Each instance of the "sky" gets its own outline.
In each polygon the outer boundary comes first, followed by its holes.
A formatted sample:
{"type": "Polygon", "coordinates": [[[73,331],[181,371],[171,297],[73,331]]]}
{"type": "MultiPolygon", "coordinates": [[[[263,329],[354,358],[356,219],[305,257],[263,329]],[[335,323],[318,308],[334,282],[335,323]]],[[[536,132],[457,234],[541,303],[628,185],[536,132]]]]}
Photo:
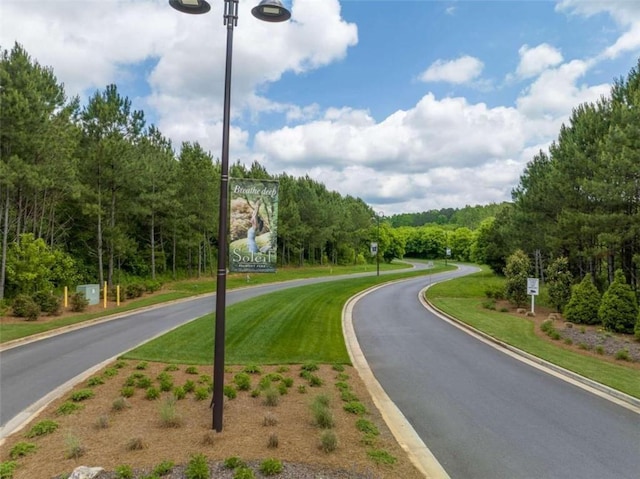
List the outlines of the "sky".
{"type": "MultiPolygon", "coordinates": [[[[576,106],[608,96],[613,81],[627,76],[640,57],[640,0],[534,0],[526,1],[440,0],[283,0],[293,15],[288,23],[262,23],[249,13],[258,0],[239,0],[238,25],[233,32],[230,162],[261,163],[272,175],[307,176],[342,194],[361,198],[377,212],[386,215],[509,201],[528,161],[540,150],[546,150],[576,106]]],[[[171,8],[166,0],[0,0],[0,48],[9,50],[18,41],[39,64],[51,67],[69,97],[78,95],[83,102],[112,83],[144,113],[148,125],[155,124],[178,152],[183,142],[197,142],[217,160],[221,155],[224,83],[227,28],[223,24],[223,0],[210,0],[212,10],[206,15],[186,15],[171,8]]]]}

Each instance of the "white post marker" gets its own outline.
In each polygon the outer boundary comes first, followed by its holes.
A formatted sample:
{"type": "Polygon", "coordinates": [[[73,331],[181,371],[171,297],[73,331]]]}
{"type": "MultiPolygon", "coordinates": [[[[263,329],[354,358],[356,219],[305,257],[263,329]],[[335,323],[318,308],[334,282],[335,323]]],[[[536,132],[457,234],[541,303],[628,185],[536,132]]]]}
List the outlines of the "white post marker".
{"type": "Polygon", "coordinates": [[[534,313],[534,300],[535,296],[539,294],[539,279],[537,278],[527,278],[527,291],[530,296],[531,294],[531,313],[534,313]]]}

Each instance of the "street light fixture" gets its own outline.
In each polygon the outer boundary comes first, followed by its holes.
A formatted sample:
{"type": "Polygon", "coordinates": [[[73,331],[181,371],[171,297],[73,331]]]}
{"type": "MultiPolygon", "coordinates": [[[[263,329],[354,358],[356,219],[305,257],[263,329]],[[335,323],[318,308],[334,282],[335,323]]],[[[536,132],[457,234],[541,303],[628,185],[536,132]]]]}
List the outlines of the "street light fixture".
{"type": "MultiPolygon", "coordinates": [[[[213,416],[212,427],[218,432],[222,432],[223,418],[225,344],[226,273],[228,220],[228,181],[229,159],[230,113],[233,31],[238,19],[238,0],[224,0],[225,5],[223,19],[227,27],[226,60],[224,92],[223,125],[219,213],[218,234],[218,255],[216,297],[216,308],[213,377],[213,416]]],[[[258,19],[270,22],[282,22],[288,20],[292,14],[285,8],[279,0],[262,0],[258,6],[252,9],[252,14],[258,19]]],[[[169,0],[170,6],[183,13],[194,14],[203,14],[209,12],[211,8],[209,3],[205,0],[169,0]]]]}

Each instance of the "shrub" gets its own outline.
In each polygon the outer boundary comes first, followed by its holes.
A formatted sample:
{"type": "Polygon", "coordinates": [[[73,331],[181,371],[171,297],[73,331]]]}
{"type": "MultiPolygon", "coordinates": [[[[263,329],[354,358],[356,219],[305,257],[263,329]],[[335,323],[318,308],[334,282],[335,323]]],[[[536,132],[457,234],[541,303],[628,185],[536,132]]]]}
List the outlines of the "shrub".
{"type": "Polygon", "coordinates": [[[35,451],[37,447],[35,444],[27,442],[17,442],[11,449],[9,455],[11,459],[17,459],[35,451]]]}
{"type": "Polygon", "coordinates": [[[235,399],[237,396],[237,391],[234,386],[228,385],[224,385],[223,390],[223,392],[224,396],[231,400],[231,399],[235,399]]]}
{"type": "Polygon", "coordinates": [[[75,402],[80,402],[89,399],[93,398],[95,396],[95,392],[93,390],[89,389],[83,389],[76,391],[71,394],[70,399],[75,402]]]}
{"type": "Polygon", "coordinates": [[[365,405],[358,401],[351,401],[343,405],[343,409],[347,412],[354,414],[359,415],[365,414],[367,411],[365,405]]]}
{"type": "Polygon", "coordinates": [[[280,394],[278,390],[272,387],[268,387],[264,392],[264,398],[263,403],[267,406],[274,407],[278,405],[280,398],[280,394]]]}
{"type": "Polygon", "coordinates": [[[144,389],[151,387],[152,383],[152,379],[146,376],[142,377],[138,378],[135,384],[137,388],[144,389]]]}
{"type": "Polygon", "coordinates": [[[196,400],[204,400],[208,398],[210,393],[208,388],[206,387],[198,387],[200,388],[196,388],[194,392],[194,396],[196,400]]]}
{"type": "Polygon", "coordinates": [[[111,367],[104,370],[103,375],[107,378],[111,378],[117,375],[118,373],[118,369],[114,367],[111,367]]]}
{"type": "Polygon", "coordinates": [[[336,363],[337,364],[333,364],[332,367],[333,370],[338,372],[342,372],[344,371],[344,367],[342,364],[336,363]]]}
{"type": "Polygon", "coordinates": [[[148,279],[144,281],[144,285],[143,285],[146,292],[151,293],[158,291],[162,286],[162,283],[156,280],[150,280],[148,279]]]}
{"type": "Polygon", "coordinates": [[[527,279],[529,275],[530,265],[529,257],[521,250],[517,250],[507,259],[507,263],[504,269],[504,274],[506,278],[505,293],[506,298],[513,304],[517,306],[521,306],[526,302],[527,296],[527,279]]]}
{"type": "Polygon", "coordinates": [[[153,475],[154,474],[158,476],[163,476],[169,474],[173,469],[175,464],[173,461],[167,460],[168,461],[163,461],[154,467],[153,471],[153,475]]]}
{"type": "Polygon", "coordinates": [[[247,467],[241,467],[236,470],[234,474],[233,479],[255,479],[255,475],[253,471],[247,467]]]}
{"type": "Polygon", "coordinates": [[[223,463],[224,467],[228,469],[235,469],[241,467],[245,467],[246,465],[239,457],[235,456],[231,456],[231,457],[225,459],[223,463]]]}
{"type": "Polygon", "coordinates": [[[398,461],[397,459],[387,451],[379,449],[375,449],[367,452],[368,456],[377,464],[382,464],[391,465],[398,461]]]}
{"type": "Polygon", "coordinates": [[[125,409],[130,407],[130,405],[127,400],[123,397],[122,397],[115,399],[112,404],[112,410],[115,411],[121,411],[125,409]]]}
{"type": "Polygon", "coordinates": [[[618,360],[629,361],[631,360],[628,349],[619,349],[615,354],[615,359],[618,360]]]}
{"type": "Polygon", "coordinates": [[[255,364],[249,364],[243,368],[243,372],[250,374],[259,374],[262,372],[260,367],[255,364]]]}
{"type": "Polygon", "coordinates": [[[134,475],[133,474],[132,466],[124,464],[120,465],[115,468],[116,479],[133,479],[134,475]]]}
{"type": "Polygon", "coordinates": [[[142,361],[137,364],[136,363],[135,369],[138,370],[146,370],[148,367],[148,362],[144,361],[142,361]]]}
{"type": "Polygon", "coordinates": [[[331,410],[327,407],[319,404],[315,404],[312,408],[313,415],[316,426],[325,429],[330,429],[334,427],[335,423],[331,410]]]}
{"type": "Polygon", "coordinates": [[[66,446],[66,453],[65,457],[68,459],[78,459],[84,455],[86,451],[86,449],[81,443],[79,438],[72,435],[68,435],[65,440],[66,446]]]}
{"type": "Polygon", "coordinates": [[[341,400],[345,402],[350,402],[359,400],[356,394],[349,390],[343,390],[341,394],[341,400]]]}
{"type": "Polygon", "coordinates": [[[485,290],[485,296],[489,299],[497,300],[501,300],[505,298],[505,290],[503,286],[499,285],[490,285],[485,290]]]}
{"type": "Polygon", "coordinates": [[[271,448],[273,449],[278,448],[279,442],[279,441],[277,433],[273,432],[269,435],[267,442],[267,448],[271,448]]]}
{"type": "Polygon", "coordinates": [[[598,321],[598,312],[601,302],[601,298],[599,293],[593,282],[591,275],[586,275],[581,282],[573,287],[570,299],[564,308],[564,315],[567,320],[573,323],[588,324],[596,324],[598,321]]]}
{"type": "Polygon", "coordinates": [[[127,298],[137,298],[142,296],[145,292],[145,288],[143,284],[139,283],[132,283],[124,286],[124,293],[127,298]]]}
{"type": "Polygon", "coordinates": [[[89,304],[89,301],[82,292],[76,292],[70,296],[69,300],[70,302],[72,312],[81,312],[86,310],[89,304]]]}
{"type": "Polygon", "coordinates": [[[598,313],[598,317],[602,323],[605,329],[620,333],[633,333],[636,320],[638,316],[638,303],[634,292],[631,287],[627,284],[623,271],[619,269],[615,273],[613,281],[603,296],[598,313]]]}
{"type": "Polygon", "coordinates": [[[95,423],[95,427],[98,429],[105,429],[109,427],[109,416],[105,414],[103,414],[98,417],[95,423]]]}
{"type": "Polygon", "coordinates": [[[50,420],[43,420],[34,425],[29,431],[26,435],[27,438],[30,438],[42,436],[52,433],[58,428],[58,424],[54,421],[50,420]]]}
{"type": "Polygon", "coordinates": [[[173,389],[173,394],[176,400],[181,400],[185,398],[186,396],[186,392],[183,387],[179,386],[173,389]]]}
{"type": "Polygon", "coordinates": [[[69,401],[66,401],[60,405],[56,411],[56,415],[60,416],[63,415],[69,415],[78,410],[82,409],[84,407],[83,406],[73,402],[69,401]]]}
{"type": "Polygon", "coordinates": [[[32,298],[35,303],[39,305],[41,311],[51,315],[57,315],[60,313],[61,305],[61,299],[50,291],[39,291],[34,294],[32,298]]]}
{"type": "Polygon", "coordinates": [[[569,268],[568,258],[564,257],[558,257],[546,268],[546,286],[551,304],[555,307],[558,312],[562,312],[569,301],[571,297],[571,286],[573,278],[569,268]]]}
{"type": "Polygon", "coordinates": [[[239,373],[234,376],[234,382],[239,390],[243,391],[247,391],[251,389],[251,381],[250,377],[248,373],[239,373]]]}
{"type": "Polygon", "coordinates": [[[337,437],[333,431],[327,430],[322,433],[320,439],[320,447],[323,451],[327,453],[335,451],[337,447],[337,437]]]}
{"type": "Polygon", "coordinates": [[[90,378],[87,381],[87,386],[92,387],[93,387],[104,384],[105,380],[101,377],[99,376],[95,376],[90,378]]]}
{"type": "Polygon", "coordinates": [[[206,457],[204,454],[199,453],[199,454],[192,455],[189,461],[185,470],[185,475],[186,479],[209,479],[210,475],[209,465],[208,465],[206,457]]]}
{"type": "Polygon", "coordinates": [[[273,414],[269,412],[267,412],[264,417],[263,420],[263,426],[274,426],[278,424],[278,421],[277,417],[273,414]]]}
{"type": "Polygon", "coordinates": [[[187,380],[184,385],[183,388],[184,389],[186,393],[194,392],[196,387],[196,386],[195,382],[191,380],[187,380]]]}
{"type": "Polygon", "coordinates": [[[179,369],[179,367],[175,364],[170,364],[164,368],[164,371],[170,372],[173,371],[178,371],[179,369]]]}
{"type": "Polygon", "coordinates": [[[282,462],[276,459],[271,458],[266,460],[262,461],[259,468],[260,472],[266,476],[270,476],[278,474],[283,471],[283,467],[282,462]]]}
{"type": "Polygon", "coordinates": [[[312,372],[317,371],[319,368],[316,362],[306,362],[301,366],[301,370],[303,371],[312,372]]]}
{"type": "Polygon", "coordinates": [[[319,376],[312,374],[308,377],[309,385],[312,387],[319,387],[323,385],[323,381],[322,380],[319,376]]]}
{"type": "Polygon", "coordinates": [[[18,465],[16,461],[4,461],[0,463],[0,479],[12,479],[15,471],[18,465]]]}
{"type": "Polygon", "coordinates": [[[377,427],[370,421],[366,419],[358,419],[356,422],[356,428],[361,432],[367,434],[371,434],[375,436],[379,435],[379,431],[377,427]]]}
{"type": "Polygon", "coordinates": [[[148,400],[155,400],[159,398],[160,396],[160,392],[157,388],[153,387],[149,387],[148,389],[147,387],[145,394],[145,398],[148,400]]]}
{"type": "Polygon", "coordinates": [[[133,396],[135,391],[134,387],[130,386],[126,386],[122,388],[121,387],[120,393],[123,398],[129,398],[133,396]]]}
{"type": "Polygon", "coordinates": [[[36,320],[40,313],[40,308],[36,302],[29,296],[25,294],[20,294],[15,297],[13,301],[12,306],[13,315],[17,317],[25,318],[28,320],[36,320]],[[35,312],[37,309],[37,315],[35,312]],[[33,317],[34,313],[35,317],[33,317]]]}
{"type": "Polygon", "coordinates": [[[161,426],[165,428],[176,428],[181,427],[183,423],[183,419],[177,411],[176,404],[176,399],[172,397],[167,397],[162,403],[160,407],[160,414],[161,426]]]}
{"type": "Polygon", "coordinates": [[[604,354],[604,350],[603,346],[599,345],[597,347],[596,345],[595,351],[597,354],[602,355],[604,354]]]}
{"type": "Polygon", "coordinates": [[[127,442],[126,447],[126,449],[130,451],[142,450],[146,448],[146,446],[143,440],[139,437],[134,437],[136,438],[132,438],[127,442]]]}
{"type": "Polygon", "coordinates": [[[188,374],[195,375],[199,374],[199,373],[198,369],[194,366],[188,366],[185,370],[186,373],[188,374]]]}

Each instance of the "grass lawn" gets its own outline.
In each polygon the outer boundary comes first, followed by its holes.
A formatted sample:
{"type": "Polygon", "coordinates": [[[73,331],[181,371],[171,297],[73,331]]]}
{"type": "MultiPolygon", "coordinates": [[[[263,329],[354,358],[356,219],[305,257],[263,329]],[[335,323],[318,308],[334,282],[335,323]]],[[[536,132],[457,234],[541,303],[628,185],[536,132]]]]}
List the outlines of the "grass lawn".
{"type": "MultiPolygon", "coordinates": [[[[239,303],[226,308],[226,362],[230,364],[288,364],[312,361],[323,363],[350,363],[342,333],[341,318],[343,306],[350,297],[367,288],[388,281],[426,274],[426,271],[394,274],[379,277],[368,276],[299,287],[285,290],[239,303]]],[[[142,360],[198,364],[210,364],[212,359],[214,320],[215,315],[211,314],[196,320],[143,345],[126,354],[125,358],[142,360]]],[[[429,275],[446,269],[444,265],[428,270],[429,275]]]]}
{"type": "Polygon", "coordinates": [[[534,323],[520,316],[483,309],[482,304],[486,299],[484,292],[487,286],[499,284],[501,280],[485,269],[479,273],[443,283],[436,284],[427,291],[427,297],[432,304],[448,314],[502,341],[550,362],[640,399],[640,371],[622,364],[614,364],[560,348],[536,335],[534,331],[534,323]]]}

